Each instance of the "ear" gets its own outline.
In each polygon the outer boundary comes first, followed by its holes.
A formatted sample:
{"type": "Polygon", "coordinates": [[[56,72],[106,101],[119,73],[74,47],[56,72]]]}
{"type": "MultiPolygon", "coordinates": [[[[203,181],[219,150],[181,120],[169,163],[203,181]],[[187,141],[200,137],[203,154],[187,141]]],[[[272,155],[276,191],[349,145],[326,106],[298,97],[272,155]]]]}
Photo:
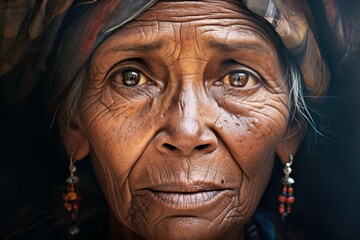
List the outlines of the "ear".
{"type": "Polygon", "coordinates": [[[64,128],[67,130],[62,130],[61,133],[64,145],[69,155],[70,156],[76,161],[80,160],[86,157],[90,152],[90,145],[87,137],[84,130],[80,127],[78,123],[78,119],[72,121],[67,128],[64,128]]]}
{"type": "Polygon", "coordinates": [[[296,153],[300,144],[303,139],[304,134],[304,129],[300,129],[302,127],[300,123],[294,123],[287,131],[283,139],[276,149],[276,153],[279,157],[282,163],[285,164],[289,162],[290,154],[294,156],[296,153]]]}

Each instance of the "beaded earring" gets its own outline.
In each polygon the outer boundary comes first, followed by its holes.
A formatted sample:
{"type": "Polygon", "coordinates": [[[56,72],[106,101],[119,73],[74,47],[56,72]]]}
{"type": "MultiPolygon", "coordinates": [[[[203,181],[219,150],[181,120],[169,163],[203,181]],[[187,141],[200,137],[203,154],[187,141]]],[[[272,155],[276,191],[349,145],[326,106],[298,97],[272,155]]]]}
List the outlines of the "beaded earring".
{"type": "Polygon", "coordinates": [[[289,162],[285,164],[284,168],[283,169],[283,173],[286,175],[282,178],[281,182],[283,185],[282,193],[280,194],[278,198],[279,202],[279,212],[283,222],[285,218],[285,217],[289,215],[291,213],[292,205],[295,202],[294,191],[293,187],[291,185],[295,183],[294,179],[289,176],[292,171],[291,166],[293,162],[293,157],[290,153],[289,160],[289,162]]]}
{"type": "Polygon", "coordinates": [[[70,175],[66,180],[67,185],[66,192],[63,196],[64,204],[66,210],[70,212],[71,220],[71,226],[69,229],[69,234],[73,236],[78,234],[79,233],[79,229],[77,225],[77,220],[79,208],[79,202],[80,198],[79,191],[79,183],[80,181],[78,176],[76,176],[76,172],[77,168],[76,169],[75,163],[72,157],[70,159],[70,163],[69,167],[70,175]]]}

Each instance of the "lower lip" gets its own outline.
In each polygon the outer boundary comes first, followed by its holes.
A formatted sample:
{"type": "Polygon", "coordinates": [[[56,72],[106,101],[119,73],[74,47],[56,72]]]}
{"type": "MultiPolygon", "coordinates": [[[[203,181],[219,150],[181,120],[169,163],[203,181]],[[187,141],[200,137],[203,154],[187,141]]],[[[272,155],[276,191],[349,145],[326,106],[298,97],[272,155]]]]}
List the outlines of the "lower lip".
{"type": "Polygon", "coordinates": [[[178,208],[183,208],[188,209],[196,207],[198,207],[210,204],[220,199],[228,190],[218,190],[214,191],[206,191],[186,193],[170,192],[164,192],[152,191],[152,192],[157,199],[158,200],[164,203],[169,206],[172,206],[178,208]]]}

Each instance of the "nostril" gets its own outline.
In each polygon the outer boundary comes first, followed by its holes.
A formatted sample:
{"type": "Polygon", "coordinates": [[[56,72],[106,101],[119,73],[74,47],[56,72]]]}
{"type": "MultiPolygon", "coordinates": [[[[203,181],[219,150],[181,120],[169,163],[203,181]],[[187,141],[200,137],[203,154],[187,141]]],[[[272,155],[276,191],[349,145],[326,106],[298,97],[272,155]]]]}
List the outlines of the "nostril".
{"type": "Polygon", "coordinates": [[[178,149],[176,147],[170,144],[166,143],[164,143],[163,146],[168,149],[171,150],[173,150],[178,149]]]}
{"type": "Polygon", "coordinates": [[[210,144],[201,144],[203,145],[199,145],[195,147],[195,149],[200,150],[207,148],[210,144]]]}

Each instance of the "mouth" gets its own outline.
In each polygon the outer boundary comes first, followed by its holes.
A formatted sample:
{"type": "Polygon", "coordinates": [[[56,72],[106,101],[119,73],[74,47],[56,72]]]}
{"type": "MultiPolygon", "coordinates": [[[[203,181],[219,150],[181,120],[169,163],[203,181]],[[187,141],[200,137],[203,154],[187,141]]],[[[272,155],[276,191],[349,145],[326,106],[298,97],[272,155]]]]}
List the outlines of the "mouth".
{"type": "Polygon", "coordinates": [[[168,205],[179,206],[177,207],[185,208],[189,208],[203,205],[215,199],[222,191],[218,190],[216,191],[211,191],[189,192],[153,192],[154,196],[168,205]]]}
{"type": "Polygon", "coordinates": [[[183,209],[196,209],[200,207],[205,207],[214,204],[230,193],[232,189],[225,188],[222,186],[210,183],[181,184],[177,183],[170,183],[168,184],[164,184],[151,187],[152,188],[145,189],[150,192],[156,200],[172,208],[183,209]]]}

